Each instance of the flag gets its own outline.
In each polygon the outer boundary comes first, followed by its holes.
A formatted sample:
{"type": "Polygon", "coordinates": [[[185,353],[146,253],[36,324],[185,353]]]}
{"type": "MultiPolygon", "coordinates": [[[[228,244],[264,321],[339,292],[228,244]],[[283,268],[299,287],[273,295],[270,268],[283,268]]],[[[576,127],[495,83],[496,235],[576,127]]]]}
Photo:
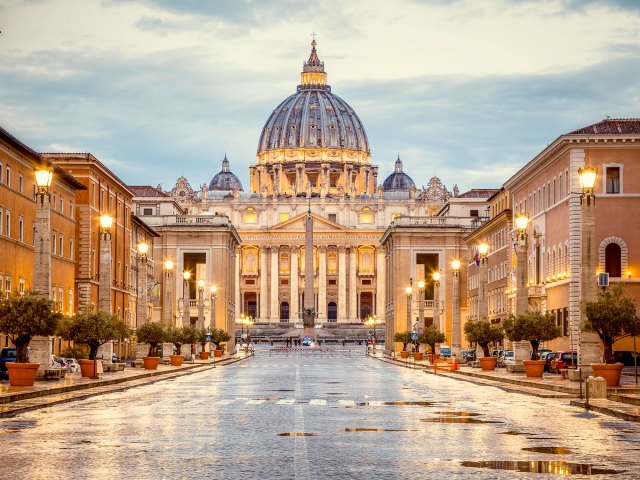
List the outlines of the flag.
{"type": "Polygon", "coordinates": [[[480,257],[478,249],[476,249],[474,255],[474,259],[476,266],[479,266],[480,264],[480,257]]]}

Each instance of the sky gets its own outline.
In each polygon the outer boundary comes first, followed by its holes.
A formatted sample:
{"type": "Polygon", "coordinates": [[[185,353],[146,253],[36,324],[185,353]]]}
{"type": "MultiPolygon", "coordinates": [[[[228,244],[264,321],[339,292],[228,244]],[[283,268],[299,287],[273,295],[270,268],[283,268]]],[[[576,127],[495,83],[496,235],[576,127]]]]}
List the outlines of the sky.
{"type": "Polygon", "coordinates": [[[38,152],[91,152],[128,185],[158,185],[169,191],[182,174],[196,190],[220,171],[222,158],[227,154],[233,171],[248,190],[248,166],[254,164],[259,135],[271,111],[297,88],[302,62],[308,58],[313,31],[332,91],[349,103],[363,122],[370,143],[372,163],[379,166],[379,183],[391,173],[398,153],[418,188],[437,175],[448,189],[497,188],[560,135],[607,118],[640,117],[640,0],[326,0],[313,2],[289,0],[0,0],[0,125],[38,152]]]}

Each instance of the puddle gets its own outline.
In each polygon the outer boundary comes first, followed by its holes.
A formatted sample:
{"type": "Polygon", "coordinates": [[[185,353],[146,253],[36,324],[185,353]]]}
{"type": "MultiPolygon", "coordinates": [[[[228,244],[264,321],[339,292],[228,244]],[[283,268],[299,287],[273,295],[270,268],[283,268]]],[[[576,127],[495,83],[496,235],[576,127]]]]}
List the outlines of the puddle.
{"type": "Polygon", "coordinates": [[[346,395],[346,393],[340,392],[330,392],[326,393],[326,395],[346,395]]]}
{"type": "Polygon", "coordinates": [[[278,389],[276,390],[272,390],[270,391],[281,392],[293,392],[296,390],[292,389],[278,389]]]}
{"type": "Polygon", "coordinates": [[[436,414],[446,416],[468,417],[477,416],[481,415],[480,413],[466,412],[446,411],[442,411],[444,412],[434,412],[434,414],[436,414]]]}
{"type": "Polygon", "coordinates": [[[315,436],[319,436],[319,434],[317,433],[297,432],[286,432],[284,433],[280,433],[276,434],[277,436],[290,437],[298,437],[315,436]]]}
{"type": "Polygon", "coordinates": [[[2,426],[4,429],[4,433],[13,433],[30,428],[36,427],[37,423],[35,420],[15,420],[13,421],[8,421],[3,423],[2,426]]]}
{"type": "Polygon", "coordinates": [[[482,420],[470,417],[434,417],[432,418],[428,418],[420,419],[421,422],[432,423],[465,423],[484,424],[488,424],[503,423],[499,421],[482,420]]]}
{"type": "Polygon", "coordinates": [[[587,464],[582,464],[557,461],[462,461],[461,465],[467,467],[483,468],[499,470],[508,470],[520,472],[531,473],[573,474],[592,475],[613,475],[625,472],[611,469],[602,468],[587,464]]]}
{"type": "Polygon", "coordinates": [[[386,406],[422,406],[426,407],[435,406],[442,406],[443,402],[416,401],[415,401],[398,401],[394,402],[384,402],[383,404],[386,406]]]}
{"type": "MultiPolygon", "coordinates": [[[[354,428],[346,428],[342,429],[342,432],[406,432],[410,430],[406,429],[396,429],[376,428],[356,427],[354,428]]],[[[412,431],[418,431],[416,430],[411,430],[412,431]]]]}
{"type": "Polygon", "coordinates": [[[571,454],[575,452],[567,448],[563,447],[527,447],[521,449],[524,451],[528,451],[538,453],[556,454],[560,455],[571,454]]]}

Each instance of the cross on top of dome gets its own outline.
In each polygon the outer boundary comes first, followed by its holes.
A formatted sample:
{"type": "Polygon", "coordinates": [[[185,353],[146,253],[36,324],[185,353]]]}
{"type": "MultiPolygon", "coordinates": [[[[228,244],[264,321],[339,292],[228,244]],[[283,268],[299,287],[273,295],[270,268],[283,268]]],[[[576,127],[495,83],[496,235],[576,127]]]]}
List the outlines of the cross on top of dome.
{"type": "Polygon", "coordinates": [[[316,49],[317,42],[315,40],[315,33],[313,33],[314,38],[311,43],[312,49],[308,61],[303,63],[303,70],[301,73],[301,88],[329,88],[326,84],[327,80],[327,75],[324,69],[324,62],[320,61],[316,49]]]}

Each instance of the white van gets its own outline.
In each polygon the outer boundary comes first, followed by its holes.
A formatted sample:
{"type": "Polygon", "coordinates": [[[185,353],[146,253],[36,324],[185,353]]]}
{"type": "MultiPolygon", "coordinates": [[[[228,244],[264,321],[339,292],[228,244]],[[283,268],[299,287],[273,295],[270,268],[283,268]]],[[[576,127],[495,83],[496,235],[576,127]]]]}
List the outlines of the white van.
{"type": "Polygon", "coordinates": [[[440,357],[443,358],[450,358],[451,356],[451,347],[447,345],[441,345],[440,348],[440,357]]]}

